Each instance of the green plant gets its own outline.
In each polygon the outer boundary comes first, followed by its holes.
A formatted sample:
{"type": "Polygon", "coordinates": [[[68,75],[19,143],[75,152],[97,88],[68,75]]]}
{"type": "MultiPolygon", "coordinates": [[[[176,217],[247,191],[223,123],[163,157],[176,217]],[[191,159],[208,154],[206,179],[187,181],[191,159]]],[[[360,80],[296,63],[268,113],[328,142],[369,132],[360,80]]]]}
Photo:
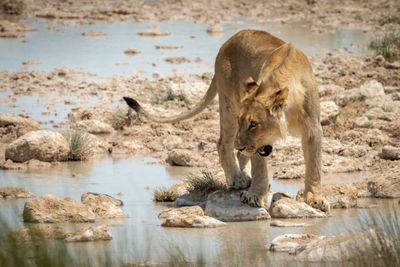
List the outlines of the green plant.
{"type": "Polygon", "coordinates": [[[163,187],[158,187],[160,188],[156,188],[153,193],[154,197],[154,200],[157,202],[170,202],[175,201],[176,197],[176,195],[167,188],[163,187]]]}
{"type": "Polygon", "coordinates": [[[186,177],[186,181],[189,183],[188,190],[190,193],[195,192],[201,192],[208,193],[219,190],[226,189],[226,187],[221,183],[215,180],[212,174],[212,173],[206,171],[202,171],[201,174],[190,174],[186,177]]]}
{"type": "Polygon", "coordinates": [[[400,56],[400,33],[398,32],[389,32],[380,37],[377,38],[370,43],[369,47],[374,50],[376,55],[381,55],[387,60],[393,62],[391,61],[397,60],[400,56]]]}
{"type": "Polygon", "coordinates": [[[371,252],[367,254],[366,253],[360,254],[355,253],[355,257],[351,260],[350,266],[400,266],[400,214],[394,206],[377,211],[370,211],[364,216],[359,219],[359,223],[364,230],[368,230],[366,238],[371,247],[371,252]]]}
{"type": "Polygon", "coordinates": [[[70,130],[72,131],[68,131],[63,134],[64,136],[68,141],[70,145],[69,161],[70,160],[83,160],[87,159],[90,154],[90,150],[88,137],[86,133],[76,130],[70,130]]]}
{"type": "Polygon", "coordinates": [[[123,129],[123,127],[130,124],[130,116],[129,109],[120,107],[116,107],[113,112],[113,116],[112,125],[114,129],[119,130],[123,129]]]}
{"type": "Polygon", "coordinates": [[[152,101],[154,105],[155,104],[160,104],[169,101],[176,101],[174,100],[185,102],[183,103],[188,103],[188,101],[183,93],[175,93],[170,89],[169,89],[165,92],[167,93],[160,93],[160,94],[155,96],[152,101]]]}

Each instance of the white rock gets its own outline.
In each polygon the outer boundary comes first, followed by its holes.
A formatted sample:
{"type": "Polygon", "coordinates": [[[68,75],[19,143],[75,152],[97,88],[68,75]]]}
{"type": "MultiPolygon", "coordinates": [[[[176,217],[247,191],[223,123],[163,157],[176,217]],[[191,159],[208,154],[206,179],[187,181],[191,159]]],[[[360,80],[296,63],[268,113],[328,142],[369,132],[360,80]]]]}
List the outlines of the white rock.
{"type": "Polygon", "coordinates": [[[335,103],[334,101],[325,101],[320,103],[321,117],[321,124],[323,125],[327,125],[335,121],[339,113],[339,108],[335,103]]]}
{"type": "Polygon", "coordinates": [[[370,80],[361,85],[359,89],[367,98],[373,98],[383,96],[385,96],[384,88],[382,84],[379,82],[375,80],[370,80]]]}
{"type": "Polygon", "coordinates": [[[240,197],[240,191],[217,191],[209,194],[206,205],[205,214],[209,216],[213,217],[219,220],[228,222],[235,221],[246,221],[263,220],[271,218],[267,210],[267,207],[263,207],[259,208],[250,206],[241,202],[240,197]]]}
{"type": "Polygon", "coordinates": [[[273,218],[295,218],[314,217],[323,218],[328,216],[323,212],[313,208],[305,203],[304,202],[300,202],[290,198],[282,198],[273,204],[270,210],[270,213],[273,218]]]}
{"type": "Polygon", "coordinates": [[[24,162],[32,159],[36,159],[42,161],[62,161],[67,160],[70,150],[70,145],[64,136],[59,133],[45,130],[41,130],[37,131],[32,131],[20,137],[13,142],[7,145],[5,155],[6,159],[10,159],[16,162],[24,162]]]}
{"type": "Polygon", "coordinates": [[[95,215],[90,208],[86,205],[78,203],[72,200],[62,200],[52,195],[44,195],[39,198],[32,200],[27,201],[24,206],[23,216],[24,222],[42,222],[51,223],[67,221],[76,222],[94,222],[95,218],[95,215]]]}

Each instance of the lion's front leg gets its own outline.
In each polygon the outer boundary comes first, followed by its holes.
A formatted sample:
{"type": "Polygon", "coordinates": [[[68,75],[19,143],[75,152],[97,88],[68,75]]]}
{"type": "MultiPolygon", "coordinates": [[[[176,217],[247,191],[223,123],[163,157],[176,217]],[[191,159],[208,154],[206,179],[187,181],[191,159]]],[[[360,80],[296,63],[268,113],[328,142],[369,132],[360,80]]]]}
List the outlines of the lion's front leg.
{"type": "Polygon", "coordinates": [[[234,153],[234,147],[233,142],[234,138],[233,136],[232,141],[227,137],[222,135],[218,143],[218,151],[220,159],[220,162],[224,171],[227,183],[230,188],[239,189],[244,189],[250,187],[250,179],[239,167],[236,160],[234,153]]]}
{"type": "MultiPolygon", "coordinates": [[[[225,174],[226,179],[227,183],[230,188],[239,189],[244,189],[250,187],[250,179],[239,167],[236,160],[234,150],[234,141],[236,137],[238,129],[238,125],[237,112],[235,112],[235,107],[231,104],[229,99],[223,95],[219,95],[220,115],[220,138],[217,145],[220,162],[225,174]]],[[[241,161],[241,166],[245,163],[241,161]]]]}
{"type": "Polygon", "coordinates": [[[303,196],[305,201],[312,206],[323,211],[330,211],[329,203],[321,193],[321,154],[322,130],[320,124],[316,123],[307,134],[304,134],[302,138],[302,145],[306,168],[305,175],[305,188],[303,196]],[[314,199],[319,201],[310,201],[313,199],[314,199]]]}
{"type": "Polygon", "coordinates": [[[249,190],[241,192],[241,201],[250,205],[254,207],[260,207],[264,206],[268,193],[269,184],[267,166],[267,158],[263,157],[256,153],[251,158],[251,169],[252,181],[249,190]]]}

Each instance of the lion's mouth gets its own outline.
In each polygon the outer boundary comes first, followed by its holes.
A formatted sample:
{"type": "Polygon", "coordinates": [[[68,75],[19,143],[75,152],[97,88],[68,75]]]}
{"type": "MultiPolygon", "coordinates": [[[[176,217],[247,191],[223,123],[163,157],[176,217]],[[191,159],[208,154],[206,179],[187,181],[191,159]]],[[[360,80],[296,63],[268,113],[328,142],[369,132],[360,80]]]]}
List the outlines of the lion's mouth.
{"type": "Polygon", "coordinates": [[[272,151],[272,146],[268,145],[264,146],[258,149],[257,151],[260,156],[266,157],[270,155],[272,151]]]}

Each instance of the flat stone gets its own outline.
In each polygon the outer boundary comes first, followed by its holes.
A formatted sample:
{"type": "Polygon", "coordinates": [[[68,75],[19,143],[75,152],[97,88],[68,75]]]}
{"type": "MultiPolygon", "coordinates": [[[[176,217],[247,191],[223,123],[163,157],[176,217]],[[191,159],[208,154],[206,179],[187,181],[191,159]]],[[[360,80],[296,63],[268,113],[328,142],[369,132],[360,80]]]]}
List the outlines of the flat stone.
{"type": "Polygon", "coordinates": [[[167,209],[161,212],[158,217],[163,220],[161,226],[176,227],[201,228],[212,228],[226,225],[225,223],[211,217],[204,215],[203,209],[199,206],[193,206],[189,207],[174,208],[167,209]]]}
{"type": "Polygon", "coordinates": [[[270,221],[270,226],[277,227],[304,227],[309,226],[312,224],[303,223],[299,223],[284,221],[272,221],[271,223],[270,221]]]}
{"type": "Polygon", "coordinates": [[[97,217],[104,218],[125,218],[130,217],[119,207],[123,205],[122,201],[107,195],[88,192],[81,195],[81,202],[89,207],[97,217]]]}
{"type": "Polygon", "coordinates": [[[290,198],[282,198],[273,204],[270,210],[270,213],[273,218],[323,218],[328,216],[323,212],[313,208],[305,203],[304,202],[300,202],[290,198]]]}
{"type": "Polygon", "coordinates": [[[24,206],[23,214],[23,218],[25,222],[45,223],[53,223],[66,221],[77,222],[94,222],[95,218],[95,215],[88,205],[81,204],[76,202],[72,200],[62,200],[52,195],[48,194],[36,199],[27,201],[24,206]]]}
{"type": "Polygon", "coordinates": [[[100,225],[98,226],[94,226],[86,227],[74,233],[67,233],[65,236],[65,241],[70,242],[77,242],[96,241],[101,241],[110,240],[112,239],[112,235],[110,231],[108,229],[106,225],[100,225]]]}
{"type": "Polygon", "coordinates": [[[240,190],[236,191],[217,191],[209,194],[206,205],[205,214],[209,216],[213,217],[219,220],[227,222],[238,221],[248,221],[263,220],[270,219],[271,217],[268,212],[268,207],[267,206],[259,208],[260,207],[252,207],[248,205],[241,202],[240,197],[240,190]]]}
{"type": "Polygon", "coordinates": [[[63,161],[68,160],[68,156],[70,151],[70,144],[62,134],[55,132],[44,130],[40,130],[38,131],[32,131],[20,137],[13,142],[7,145],[5,153],[5,158],[10,159],[15,162],[24,162],[32,159],[36,159],[42,161],[48,162],[53,161],[63,161]]]}
{"type": "Polygon", "coordinates": [[[85,120],[79,121],[73,124],[72,128],[80,131],[87,132],[93,134],[109,134],[114,132],[114,131],[113,127],[109,124],[101,121],[92,119],[93,120],[85,120]]]}
{"type": "Polygon", "coordinates": [[[36,196],[32,193],[24,189],[16,187],[2,187],[4,188],[0,188],[0,197],[7,199],[12,198],[28,198],[36,196]]]}

